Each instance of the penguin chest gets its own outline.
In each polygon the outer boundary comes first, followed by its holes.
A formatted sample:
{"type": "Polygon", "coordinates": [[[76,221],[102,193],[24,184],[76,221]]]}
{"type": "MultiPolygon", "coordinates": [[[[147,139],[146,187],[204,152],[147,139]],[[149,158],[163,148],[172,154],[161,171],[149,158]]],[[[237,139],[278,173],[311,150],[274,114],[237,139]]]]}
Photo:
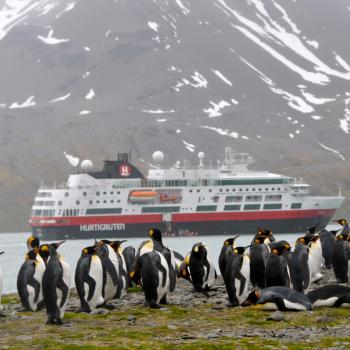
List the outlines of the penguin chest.
{"type": "Polygon", "coordinates": [[[31,285],[27,284],[28,297],[28,301],[30,306],[33,311],[37,310],[38,303],[39,303],[43,300],[42,283],[43,274],[44,274],[46,267],[44,262],[41,258],[41,260],[36,260],[34,264],[35,264],[35,268],[33,276],[33,280],[37,282],[36,287],[36,288],[31,285]],[[35,290],[38,289],[40,290],[35,290]]]}
{"type": "Polygon", "coordinates": [[[163,296],[170,291],[170,285],[169,268],[168,264],[166,260],[163,255],[157,252],[159,255],[161,264],[165,271],[165,275],[161,270],[158,270],[158,277],[157,298],[157,302],[158,304],[163,297],[163,296]]]}
{"type": "Polygon", "coordinates": [[[308,309],[302,304],[295,302],[293,302],[287,299],[283,299],[284,304],[287,310],[305,311],[308,309]]]}
{"type": "MultiPolygon", "coordinates": [[[[102,296],[103,280],[103,269],[102,264],[100,259],[97,255],[93,255],[91,258],[89,273],[89,275],[95,282],[95,287],[93,291],[91,292],[93,293],[91,299],[87,301],[90,307],[90,309],[92,309],[96,308],[96,306],[103,304],[104,300],[102,296]]],[[[86,283],[84,283],[85,296],[87,297],[90,293],[89,292],[89,285],[86,283]]]]}

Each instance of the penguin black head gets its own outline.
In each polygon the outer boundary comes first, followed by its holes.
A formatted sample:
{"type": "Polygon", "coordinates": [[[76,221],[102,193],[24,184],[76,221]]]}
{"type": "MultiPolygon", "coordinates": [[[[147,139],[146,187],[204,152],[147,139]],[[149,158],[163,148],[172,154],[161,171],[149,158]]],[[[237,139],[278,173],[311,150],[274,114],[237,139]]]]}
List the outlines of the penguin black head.
{"type": "Polygon", "coordinates": [[[192,253],[196,256],[205,257],[207,254],[206,244],[199,242],[200,243],[196,243],[192,248],[192,253]]]}
{"type": "Polygon", "coordinates": [[[42,244],[44,245],[40,245],[35,251],[36,253],[40,253],[39,254],[43,260],[46,266],[49,257],[50,255],[50,246],[47,244],[42,244]]]}
{"type": "Polygon", "coordinates": [[[311,237],[310,236],[309,243],[311,242],[315,242],[320,239],[320,236],[319,235],[315,235],[311,237]]]}
{"type": "Polygon", "coordinates": [[[232,249],[233,254],[237,255],[242,254],[244,254],[245,250],[248,248],[246,247],[236,247],[232,249]]]}
{"type": "Polygon", "coordinates": [[[115,251],[121,253],[121,251],[119,251],[121,248],[121,244],[127,241],[128,240],[123,240],[121,241],[114,241],[110,243],[110,245],[114,250],[115,251]]]}
{"type": "Polygon", "coordinates": [[[257,234],[258,236],[262,236],[266,237],[270,239],[270,241],[274,241],[275,240],[273,236],[272,230],[265,229],[258,227],[257,234]]]}
{"type": "Polygon", "coordinates": [[[240,236],[238,235],[237,235],[233,237],[225,240],[224,242],[224,246],[233,246],[235,241],[235,239],[236,239],[240,236]]]}
{"type": "Polygon", "coordinates": [[[34,250],[38,248],[40,244],[40,242],[39,238],[32,236],[27,239],[27,243],[28,251],[30,250],[34,250]]]}
{"type": "Polygon", "coordinates": [[[56,250],[57,250],[59,246],[65,242],[65,239],[64,241],[53,243],[51,243],[51,247],[52,245],[55,249],[56,250]]]}
{"type": "Polygon", "coordinates": [[[92,246],[90,246],[83,249],[82,252],[82,256],[89,255],[97,254],[96,253],[97,248],[98,250],[98,246],[96,245],[92,246]]]}
{"type": "Polygon", "coordinates": [[[341,226],[345,226],[348,225],[348,221],[346,219],[342,218],[343,219],[338,219],[333,221],[336,222],[340,224],[341,226]]]}
{"type": "Polygon", "coordinates": [[[101,240],[95,243],[95,245],[100,246],[105,245],[103,244],[109,245],[113,242],[112,241],[104,239],[101,240]]]}
{"type": "Polygon", "coordinates": [[[305,238],[306,237],[301,237],[297,238],[297,239],[295,243],[295,245],[299,244],[303,244],[306,245],[305,238]]]}
{"type": "Polygon", "coordinates": [[[149,236],[153,239],[157,241],[162,241],[162,232],[157,228],[153,228],[149,230],[149,236]]]}
{"type": "Polygon", "coordinates": [[[241,305],[241,306],[245,306],[256,305],[261,295],[261,292],[258,290],[254,290],[249,294],[247,298],[241,305]]]}
{"type": "Polygon", "coordinates": [[[266,239],[268,238],[264,236],[256,236],[254,240],[255,243],[258,244],[264,244],[266,239]]]}
{"type": "Polygon", "coordinates": [[[26,254],[25,259],[27,261],[31,260],[35,261],[36,260],[37,252],[36,254],[35,250],[31,250],[26,254]]]}
{"type": "Polygon", "coordinates": [[[311,227],[306,230],[306,235],[315,235],[317,227],[319,226],[319,223],[317,223],[317,224],[311,227]]]}

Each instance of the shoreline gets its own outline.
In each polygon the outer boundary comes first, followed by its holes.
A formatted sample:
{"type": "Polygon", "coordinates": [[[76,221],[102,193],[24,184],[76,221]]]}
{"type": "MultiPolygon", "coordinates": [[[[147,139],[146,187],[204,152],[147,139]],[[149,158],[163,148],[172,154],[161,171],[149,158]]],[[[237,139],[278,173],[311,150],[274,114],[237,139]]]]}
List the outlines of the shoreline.
{"type": "MultiPolygon", "coordinates": [[[[78,313],[79,301],[74,288],[72,289],[62,326],[46,326],[46,310],[38,312],[22,312],[17,293],[3,295],[3,310],[0,319],[0,348],[15,349],[33,348],[42,349],[96,349],[103,348],[130,349],[139,348],[168,349],[179,348],[183,349],[239,348],[243,349],[248,348],[257,349],[262,346],[274,349],[299,349],[336,347],[350,348],[350,341],[348,320],[349,310],[342,308],[320,308],[310,312],[284,312],[282,322],[266,320],[273,312],[258,310],[253,307],[229,308],[225,306],[227,302],[227,294],[221,278],[219,277],[216,290],[210,292],[209,299],[199,293],[193,293],[191,284],[183,279],[177,280],[176,290],[167,296],[168,304],[160,309],[152,309],[143,306],[144,294],[134,290],[121,300],[114,300],[108,303],[108,308],[95,309],[92,314],[78,313]]],[[[335,282],[332,270],[323,270],[324,278],[320,283],[312,285],[312,289],[335,282]]]]}

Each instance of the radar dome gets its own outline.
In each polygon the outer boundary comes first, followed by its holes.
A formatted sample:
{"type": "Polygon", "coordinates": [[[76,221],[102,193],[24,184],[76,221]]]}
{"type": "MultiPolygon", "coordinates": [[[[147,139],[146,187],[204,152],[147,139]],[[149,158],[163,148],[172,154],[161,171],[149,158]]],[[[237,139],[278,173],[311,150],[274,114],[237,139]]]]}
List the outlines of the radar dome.
{"type": "Polygon", "coordinates": [[[200,159],[204,159],[205,157],[205,153],[203,152],[199,152],[198,155],[199,160],[200,159]]]}
{"type": "Polygon", "coordinates": [[[86,159],[82,161],[81,164],[81,168],[84,170],[91,169],[93,166],[93,162],[91,160],[87,159],[86,159]]]}
{"type": "Polygon", "coordinates": [[[159,163],[163,162],[164,158],[164,156],[163,152],[159,151],[155,151],[157,152],[154,152],[152,158],[154,162],[159,163]]]}

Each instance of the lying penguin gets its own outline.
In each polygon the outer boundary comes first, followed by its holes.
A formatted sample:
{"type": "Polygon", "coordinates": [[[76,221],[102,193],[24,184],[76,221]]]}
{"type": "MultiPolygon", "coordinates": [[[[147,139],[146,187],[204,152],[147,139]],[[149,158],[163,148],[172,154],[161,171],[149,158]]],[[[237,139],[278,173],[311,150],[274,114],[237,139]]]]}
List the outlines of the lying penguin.
{"type": "Polygon", "coordinates": [[[307,296],[310,300],[314,307],[321,307],[325,306],[332,307],[345,307],[350,308],[350,288],[345,286],[339,285],[327,285],[316,289],[308,293],[307,296]]]}
{"type": "Polygon", "coordinates": [[[301,293],[286,287],[280,286],[274,286],[276,287],[271,287],[260,290],[256,290],[251,293],[243,304],[245,306],[253,304],[257,308],[265,310],[294,311],[308,311],[312,310],[312,304],[307,296],[301,293]]]}

